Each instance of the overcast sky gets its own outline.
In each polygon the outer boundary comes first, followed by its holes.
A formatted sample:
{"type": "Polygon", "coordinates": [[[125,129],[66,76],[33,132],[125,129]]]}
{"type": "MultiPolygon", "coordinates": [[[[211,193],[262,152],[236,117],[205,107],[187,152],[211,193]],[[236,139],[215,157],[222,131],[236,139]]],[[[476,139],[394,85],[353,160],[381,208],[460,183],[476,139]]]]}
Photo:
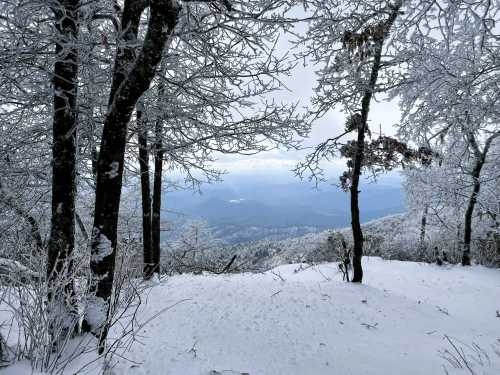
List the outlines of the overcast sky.
{"type": "MultiPolygon", "coordinates": [[[[269,174],[282,176],[293,175],[291,171],[298,161],[303,159],[307,152],[306,150],[297,151],[274,150],[251,156],[221,155],[216,165],[232,174],[264,175],[269,174]]],[[[275,96],[276,100],[295,102],[300,101],[299,108],[308,105],[316,82],[315,67],[311,65],[305,67],[301,65],[296,67],[291,76],[284,80],[289,90],[280,92],[275,96]]],[[[396,101],[392,102],[382,101],[384,102],[372,102],[370,114],[370,124],[372,129],[378,129],[380,125],[385,135],[393,135],[395,131],[393,125],[399,121],[400,113],[396,101]]],[[[312,130],[311,137],[304,142],[304,146],[311,147],[318,143],[343,131],[345,120],[343,114],[338,111],[332,111],[328,115],[317,121],[312,130]]],[[[329,176],[334,180],[338,180],[338,174],[345,169],[345,161],[337,159],[325,165],[329,176]]]]}

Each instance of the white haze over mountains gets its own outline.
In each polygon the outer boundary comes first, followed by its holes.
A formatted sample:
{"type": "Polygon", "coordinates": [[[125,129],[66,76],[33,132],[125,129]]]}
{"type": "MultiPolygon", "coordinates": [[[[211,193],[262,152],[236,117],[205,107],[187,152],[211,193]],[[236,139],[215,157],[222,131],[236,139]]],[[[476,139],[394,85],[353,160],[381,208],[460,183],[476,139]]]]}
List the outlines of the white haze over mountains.
{"type": "MultiPolygon", "coordinates": [[[[178,221],[197,219],[206,220],[220,238],[232,243],[258,240],[266,238],[281,239],[332,228],[344,227],[350,224],[349,196],[338,187],[339,177],[346,168],[346,160],[338,159],[323,163],[327,180],[316,188],[314,182],[302,181],[293,174],[292,170],[316,144],[344,131],[345,115],[339,111],[332,111],[325,116],[317,120],[309,137],[303,141],[303,150],[275,149],[250,156],[242,155],[219,155],[215,167],[227,172],[222,182],[212,185],[203,185],[201,195],[190,192],[170,192],[165,198],[165,207],[171,220],[178,221]]],[[[364,180],[361,190],[361,215],[364,222],[384,216],[405,211],[404,197],[401,187],[401,179],[397,171],[378,178],[377,182],[364,180]]],[[[283,81],[286,88],[272,97],[274,101],[299,102],[298,111],[304,111],[309,104],[316,82],[315,66],[298,64],[292,74],[283,81]]],[[[394,125],[399,121],[400,113],[396,100],[390,101],[373,101],[370,115],[370,125],[373,134],[395,135],[394,125]]],[[[288,53],[287,47],[281,46],[283,53],[288,53]]]]}
{"type": "MultiPolygon", "coordinates": [[[[327,183],[319,185],[317,189],[309,182],[301,181],[285,171],[277,169],[271,173],[252,173],[242,170],[227,175],[222,183],[203,186],[200,194],[189,191],[170,192],[165,194],[163,208],[166,212],[167,220],[181,226],[185,221],[200,220],[207,221],[217,237],[228,243],[238,243],[266,239],[283,239],[328,229],[345,227],[350,224],[349,195],[338,187],[327,183]]],[[[388,215],[405,212],[404,195],[400,185],[400,179],[397,173],[392,173],[382,177],[375,183],[365,180],[361,188],[360,200],[362,221],[365,222],[388,215]]],[[[168,239],[173,234],[165,232],[164,239],[168,239]]]]}

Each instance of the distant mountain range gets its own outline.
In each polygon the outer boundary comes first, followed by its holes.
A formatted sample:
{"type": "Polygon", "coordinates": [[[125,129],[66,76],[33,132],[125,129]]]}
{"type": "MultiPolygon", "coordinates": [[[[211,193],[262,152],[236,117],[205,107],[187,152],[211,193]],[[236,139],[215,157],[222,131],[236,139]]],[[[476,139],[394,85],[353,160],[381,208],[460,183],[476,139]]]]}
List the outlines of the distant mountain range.
{"type": "MultiPolygon", "coordinates": [[[[178,221],[200,219],[207,221],[219,238],[230,243],[253,241],[266,238],[279,239],[327,229],[344,227],[350,224],[349,201],[349,194],[342,191],[336,186],[328,185],[320,186],[319,190],[312,188],[310,184],[294,180],[290,181],[273,181],[272,179],[234,178],[221,184],[205,186],[201,195],[186,191],[181,191],[165,194],[164,199],[165,204],[164,209],[168,211],[167,218],[178,221]]],[[[361,217],[364,222],[388,215],[405,211],[404,194],[398,182],[389,184],[382,182],[378,184],[368,182],[362,186],[360,195],[361,217]]]]}

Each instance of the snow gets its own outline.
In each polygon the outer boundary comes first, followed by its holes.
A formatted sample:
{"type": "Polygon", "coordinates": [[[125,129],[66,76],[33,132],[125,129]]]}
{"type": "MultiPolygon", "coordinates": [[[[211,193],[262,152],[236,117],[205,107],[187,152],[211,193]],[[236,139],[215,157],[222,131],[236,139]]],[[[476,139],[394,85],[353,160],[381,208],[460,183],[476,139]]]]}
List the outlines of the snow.
{"type": "Polygon", "coordinates": [[[103,326],[106,321],[107,317],[107,304],[103,298],[95,296],[92,296],[87,299],[87,302],[85,312],[85,317],[89,324],[93,327],[99,328],[103,326]]]}
{"type": "MultiPolygon", "coordinates": [[[[444,367],[451,374],[471,374],[467,369],[454,369],[443,357],[451,348],[446,339],[445,334],[469,356],[469,345],[477,344],[490,355],[481,368],[476,365],[477,374],[498,375],[500,371],[500,356],[493,351],[500,348],[500,320],[495,314],[500,308],[500,271],[479,266],[464,268],[460,266],[440,267],[428,264],[384,260],[373,257],[364,257],[365,283],[360,285],[343,282],[336,263],[328,263],[312,267],[305,264],[283,265],[265,273],[220,275],[180,275],[163,280],[148,292],[146,304],[141,307],[140,318],[143,322],[168,306],[172,306],[138,332],[139,338],[125,357],[135,362],[120,360],[113,370],[115,374],[134,375],[158,374],[187,375],[231,374],[270,375],[331,375],[444,374],[444,367]]],[[[0,374],[16,374],[16,364],[0,374]]]]}
{"type": "Polygon", "coordinates": [[[118,161],[112,161],[110,165],[110,171],[105,173],[108,173],[109,179],[113,179],[119,176],[119,165],[120,165],[118,161]]]}
{"type": "Polygon", "coordinates": [[[28,268],[22,264],[14,260],[4,258],[0,258],[0,277],[3,275],[7,276],[11,279],[15,277],[31,278],[35,279],[40,277],[40,274],[28,268]]]}
{"type": "Polygon", "coordinates": [[[101,261],[107,256],[111,255],[113,251],[111,242],[103,233],[99,234],[99,243],[97,248],[97,252],[92,254],[92,261],[96,263],[100,262],[101,261]]]}

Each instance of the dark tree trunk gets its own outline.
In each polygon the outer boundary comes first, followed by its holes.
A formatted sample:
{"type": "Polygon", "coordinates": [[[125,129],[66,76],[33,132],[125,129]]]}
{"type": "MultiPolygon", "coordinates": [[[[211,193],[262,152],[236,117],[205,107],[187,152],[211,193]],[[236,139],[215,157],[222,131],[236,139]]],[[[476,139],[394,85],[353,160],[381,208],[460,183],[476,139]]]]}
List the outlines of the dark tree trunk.
{"type": "MultiPolygon", "coordinates": [[[[118,107],[113,108],[113,103],[117,90],[126,78],[126,68],[131,69],[131,65],[134,61],[136,53],[136,44],[140,18],[144,6],[142,0],[125,0],[121,22],[121,30],[126,30],[117,42],[118,45],[114,65],[113,76],[108,103],[108,113],[103,130],[100,153],[93,149],[93,171],[96,182],[96,200],[94,208],[94,220],[91,247],[92,256],[91,260],[92,278],[98,279],[101,271],[105,276],[101,282],[91,280],[91,293],[95,293],[95,300],[109,307],[109,298],[101,297],[112,291],[113,276],[105,269],[114,269],[114,254],[110,254],[116,249],[116,244],[111,241],[112,236],[117,237],[117,230],[118,212],[121,190],[121,181],[123,170],[123,153],[120,157],[120,152],[124,153],[128,119],[123,127],[120,121],[119,115],[122,109],[118,107]],[[105,249],[104,245],[98,245],[103,241],[113,250],[105,249]],[[112,121],[107,121],[111,115],[111,111],[115,112],[112,121]],[[105,238],[101,238],[102,233],[108,233],[105,238]],[[120,172],[119,164],[121,160],[122,167],[120,172]],[[108,256],[98,255],[105,252],[108,256]],[[115,159],[116,163],[112,164],[115,159]]],[[[81,328],[85,332],[93,332],[97,334],[101,327],[94,327],[86,315],[81,328]]]]}
{"type": "Polygon", "coordinates": [[[361,262],[363,253],[363,235],[360,221],[359,200],[359,187],[360,177],[364,160],[364,153],[365,135],[367,128],[367,123],[370,105],[377,79],[380,67],[383,39],[376,41],[375,55],[369,82],[368,89],[364,94],[362,101],[360,122],[357,128],[357,133],[356,148],[353,160],[352,181],[350,189],[350,194],[351,200],[350,204],[351,210],[351,221],[353,237],[353,273],[352,282],[362,283],[363,271],[361,262]]]}
{"type": "MultiPolygon", "coordinates": [[[[475,157],[475,164],[471,174],[473,181],[473,190],[469,200],[464,219],[464,239],[462,259],[462,265],[465,266],[471,265],[471,259],[470,255],[472,234],[472,221],[474,209],[480,192],[481,184],[480,177],[482,168],[486,160],[486,156],[488,155],[489,149],[493,141],[500,136],[500,130],[492,134],[486,139],[483,150],[481,151],[474,134],[470,131],[466,133],[467,139],[475,157]]],[[[470,118],[468,113],[466,113],[466,121],[469,126],[470,124],[470,118]]]]}
{"type": "Polygon", "coordinates": [[[428,205],[426,204],[423,211],[421,219],[420,238],[420,247],[423,248],[426,234],[427,217],[428,213],[428,205]]]}
{"type": "Polygon", "coordinates": [[[352,282],[361,283],[363,276],[362,262],[363,248],[363,235],[360,221],[359,200],[359,187],[360,177],[364,161],[364,150],[365,136],[367,129],[367,123],[371,100],[373,96],[373,92],[375,88],[381,64],[381,58],[383,46],[386,37],[399,12],[401,5],[401,1],[393,7],[389,18],[384,26],[384,34],[374,38],[373,63],[367,88],[364,93],[361,104],[361,112],[359,121],[357,128],[357,136],[355,153],[352,159],[353,165],[351,181],[350,194],[351,221],[353,236],[353,273],[352,282]]]}
{"type": "Polygon", "coordinates": [[[118,41],[118,46],[113,69],[113,77],[108,102],[108,109],[112,106],[116,94],[122,82],[126,79],[127,75],[131,70],[137,56],[137,39],[141,15],[145,8],[146,4],[145,0],[125,0],[123,10],[121,22],[121,31],[123,34],[118,41]]]}
{"type": "Polygon", "coordinates": [[[152,239],[153,249],[152,253],[153,257],[153,272],[160,274],[160,257],[161,251],[160,247],[161,227],[161,215],[162,193],[162,174],[164,153],[162,149],[162,123],[161,119],[157,119],[155,126],[155,162],[154,179],[153,200],[152,207],[153,211],[152,222],[152,239]]]}
{"type": "Polygon", "coordinates": [[[92,175],[95,181],[97,174],[97,169],[98,153],[97,149],[95,145],[92,145],[91,165],[92,169],[92,175]]]}
{"type": "MultiPolygon", "coordinates": [[[[110,103],[108,113],[105,119],[97,169],[97,176],[95,210],[95,215],[93,228],[91,268],[92,275],[91,288],[95,295],[90,303],[90,311],[98,310],[105,313],[95,317],[88,317],[86,326],[96,334],[100,335],[100,342],[99,353],[103,352],[108,326],[107,319],[109,312],[113,285],[117,240],[117,229],[123,170],[124,156],[128,123],[135,106],[141,95],[148,89],[160,60],[165,43],[171,34],[177,22],[179,10],[176,2],[172,0],[151,0],[150,5],[150,15],[147,33],[144,40],[142,49],[130,70],[127,74],[121,75],[123,81],[119,84],[115,83],[124,63],[117,62],[125,56],[118,51],[116,67],[112,87],[117,89],[110,103]]],[[[129,0],[125,2],[123,20],[128,10],[137,2],[129,0]]],[[[123,22],[123,29],[126,29],[131,22],[123,22]]],[[[134,14],[133,20],[139,19],[140,14],[134,14]]]]}
{"type": "Polygon", "coordinates": [[[468,204],[465,212],[464,223],[464,239],[462,259],[462,265],[467,266],[471,265],[470,251],[471,249],[472,227],[472,221],[474,209],[477,202],[477,198],[479,194],[481,185],[480,180],[480,175],[482,168],[484,164],[484,158],[482,157],[476,161],[474,168],[471,175],[473,180],[473,190],[468,202],[468,204]]]}
{"type": "Polygon", "coordinates": [[[74,249],[75,233],[76,158],[77,95],[78,53],[77,45],[78,33],[78,20],[79,0],[59,0],[51,7],[55,17],[55,28],[57,32],[57,38],[55,51],[56,57],[53,82],[54,92],[54,99],[52,161],[52,192],[50,237],[48,242],[47,275],[49,282],[48,296],[49,302],[57,305],[54,309],[65,308],[69,314],[74,315],[73,285],[71,279],[72,265],[72,254],[74,249]]]}
{"type": "Polygon", "coordinates": [[[150,175],[149,168],[149,156],[147,136],[147,124],[144,118],[143,109],[139,104],[137,107],[137,118],[139,154],[139,159],[141,186],[142,206],[143,247],[143,275],[144,279],[150,279],[153,273],[152,238],[151,203],[150,175]]]}
{"type": "Polygon", "coordinates": [[[363,272],[361,261],[363,252],[363,235],[360,222],[359,199],[359,181],[361,172],[361,168],[364,156],[364,142],[366,127],[367,126],[363,125],[358,128],[358,132],[356,150],[353,161],[352,181],[350,189],[350,196],[351,222],[353,237],[353,273],[352,282],[362,282],[363,272]]]}

